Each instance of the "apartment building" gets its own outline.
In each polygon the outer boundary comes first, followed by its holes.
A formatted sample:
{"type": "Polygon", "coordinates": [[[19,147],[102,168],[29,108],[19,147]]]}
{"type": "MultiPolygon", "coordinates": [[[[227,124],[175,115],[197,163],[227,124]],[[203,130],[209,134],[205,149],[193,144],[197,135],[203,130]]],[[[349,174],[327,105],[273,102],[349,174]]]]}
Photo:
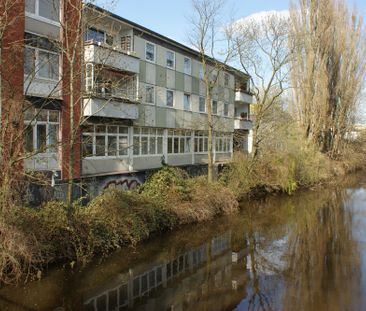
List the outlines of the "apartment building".
{"type": "MultiPolygon", "coordinates": [[[[84,182],[92,193],[96,193],[109,185],[120,185],[128,188],[143,182],[145,172],[163,165],[193,167],[206,164],[208,147],[207,128],[207,116],[205,102],[205,86],[202,80],[203,71],[199,53],[192,49],[153,31],[125,19],[94,5],[82,5],[80,0],[15,0],[18,6],[12,7],[19,19],[17,26],[10,25],[7,31],[16,33],[9,45],[22,41],[22,48],[17,50],[18,56],[24,62],[17,62],[17,79],[4,70],[11,60],[9,55],[2,53],[2,95],[10,86],[4,83],[9,75],[22,90],[21,95],[24,99],[23,112],[24,149],[31,155],[24,160],[24,169],[30,171],[43,171],[54,179],[67,180],[70,176],[84,182]]],[[[234,147],[250,152],[250,105],[252,101],[248,76],[230,66],[223,66],[213,95],[212,108],[214,115],[214,158],[217,163],[230,162],[234,147]]],[[[6,106],[7,98],[2,96],[2,108],[6,106]]]]}

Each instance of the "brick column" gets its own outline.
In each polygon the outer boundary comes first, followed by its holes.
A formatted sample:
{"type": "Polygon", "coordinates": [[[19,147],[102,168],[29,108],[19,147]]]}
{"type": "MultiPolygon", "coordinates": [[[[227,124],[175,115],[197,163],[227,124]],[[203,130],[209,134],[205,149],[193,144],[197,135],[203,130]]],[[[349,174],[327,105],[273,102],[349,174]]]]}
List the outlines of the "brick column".
{"type": "Polygon", "coordinates": [[[63,42],[62,46],[62,83],[63,101],[61,126],[62,138],[62,164],[61,162],[62,178],[65,180],[79,178],[81,174],[81,133],[79,128],[82,110],[81,106],[82,58],[83,52],[83,33],[81,20],[82,16],[81,12],[82,8],[81,0],[64,0],[62,30],[62,38],[63,42]]]}
{"type": "Polygon", "coordinates": [[[16,172],[22,173],[23,163],[19,160],[23,152],[23,134],[24,124],[23,120],[24,88],[24,48],[23,44],[25,19],[24,21],[24,0],[0,0],[0,38],[1,44],[0,65],[1,91],[0,96],[1,114],[0,139],[1,155],[0,180],[8,178],[12,180],[16,180],[21,177],[16,172]]]}

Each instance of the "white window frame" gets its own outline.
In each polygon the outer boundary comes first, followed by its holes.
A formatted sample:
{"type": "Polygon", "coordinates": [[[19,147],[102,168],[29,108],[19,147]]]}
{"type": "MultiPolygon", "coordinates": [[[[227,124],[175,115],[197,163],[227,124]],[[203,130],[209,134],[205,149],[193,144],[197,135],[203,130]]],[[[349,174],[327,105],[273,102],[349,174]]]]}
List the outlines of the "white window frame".
{"type": "Polygon", "coordinates": [[[149,84],[145,84],[145,95],[144,102],[147,104],[151,105],[155,105],[156,99],[156,89],[154,85],[149,84]],[[147,88],[152,88],[153,90],[153,100],[152,102],[148,102],[147,99],[147,88]]]}
{"type": "Polygon", "coordinates": [[[134,127],[133,136],[133,157],[141,157],[158,156],[162,156],[164,151],[164,130],[160,128],[134,127]],[[146,154],[142,154],[142,138],[147,138],[147,152],[146,154]],[[151,143],[151,139],[155,140],[155,153],[150,153],[151,148],[150,143],[151,143]],[[134,140],[137,138],[139,142],[138,143],[139,152],[137,155],[135,152],[134,140]],[[159,152],[159,143],[158,145],[159,139],[161,142],[161,152],[159,152]],[[148,131],[148,133],[144,133],[144,129],[148,131]]]}
{"type": "Polygon", "coordinates": [[[225,117],[229,117],[229,110],[230,106],[228,102],[224,102],[223,109],[223,116],[225,117]],[[225,112],[225,107],[227,107],[227,112],[225,112]]]}
{"type": "Polygon", "coordinates": [[[34,116],[28,121],[26,117],[24,123],[26,127],[32,128],[33,150],[30,152],[34,152],[36,156],[37,155],[53,155],[58,154],[58,150],[59,148],[58,144],[60,141],[60,112],[55,110],[45,109],[40,109],[34,110],[33,108],[29,108],[33,112],[35,112],[34,116]],[[46,148],[44,152],[39,152],[37,144],[38,139],[38,125],[46,125],[46,148]],[[52,146],[50,142],[50,125],[54,125],[58,127],[56,140],[58,143],[54,147],[56,151],[49,151],[49,148],[52,146]],[[47,120],[37,120],[37,116],[40,112],[40,110],[47,111],[47,120]],[[56,111],[58,115],[58,121],[50,121],[50,111],[56,111]]]}
{"type": "Polygon", "coordinates": [[[30,46],[26,44],[25,48],[29,49],[33,49],[35,52],[35,56],[34,73],[29,74],[23,73],[27,77],[26,78],[35,76],[35,78],[48,81],[57,82],[60,80],[60,68],[61,64],[60,60],[60,53],[30,46]],[[58,77],[55,79],[40,76],[39,73],[41,67],[39,54],[40,51],[43,52],[50,54],[57,55],[58,57],[58,77]]]}
{"type": "Polygon", "coordinates": [[[120,138],[127,139],[127,143],[128,147],[130,146],[129,139],[129,133],[128,127],[123,126],[119,125],[109,125],[117,127],[117,133],[108,133],[108,126],[104,124],[97,124],[89,126],[93,128],[93,132],[82,132],[82,143],[84,137],[91,137],[92,147],[92,156],[84,156],[82,151],[82,159],[107,159],[128,158],[128,149],[126,153],[127,154],[120,154],[120,138]],[[104,155],[100,156],[96,155],[96,136],[104,137],[104,144],[105,148],[104,155]],[[116,145],[117,149],[116,150],[116,155],[112,156],[108,155],[108,137],[117,137],[116,145]],[[105,132],[96,132],[96,126],[105,126],[105,132]],[[123,132],[120,132],[120,128],[127,128],[127,131],[123,132]]]}
{"type": "Polygon", "coordinates": [[[214,115],[218,115],[218,101],[216,100],[212,100],[211,104],[212,114],[214,115]],[[216,111],[215,113],[213,108],[214,106],[214,102],[216,102],[216,111]]]}
{"type": "Polygon", "coordinates": [[[184,93],[183,96],[183,110],[186,111],[192,111],[191,96],[192,95],[188,93],[184,93]],[[188,98],[188,101],[189,107],[190,108],[186,109],[185,104],[185,99],[188,98]]]}
{"type": "Polygon", "coordinates": [[[166,50],[166,67],[170,69],[175,69],[176,65],[176,56],[175,52],[170,50],[166,50]],[[168,58],[167,54],[170,53],[174,54],[173,55],[173,66],[168,66],[168,58]]]}
{"type": "Polygon", "coordinates": [[[172,155],[173,154],[192,154],[193,150],[192,149],[192,131],[188,130],[170,130],[168,131],[167,144],[167,153],[172,155]],[[179,141],[178,142],[178,152],[176,152],[174,148],[175,140],[179,141]],[[170,143],[170,148],[169,146],[170,143]]]}
{"type": "Polygon", "coordinates": [[[208,152],[208,133],[203,131],[195,131],[194,136],[194,146],[193,144],[194,149],[195,150],[193,150],[195,154],[207,154],[208,152]]]}
{"type": "Polygon", "coordinates": [[[148,62],[152,63],[156,63],[156,46],[155,44],[148,41],[146,41],[145,44],[145,60],[148,62]],[[154,48],[153,60],[151,60],[147,59],[147,48],[148,44],[152,45],[154,48]]]}
{"type": "Polygon", "coordinates": [[[231,153],[232,151],[232,137],[231,133],[215,133],[215,152],[218,153],[231,153]]]}
{"type": "Polygon", "coordinates": [[[183,64],[183,68],[184,74],[191,75],[192,73],[192,59],[188,57],[186,57],[184,56],[183,64]],[[189,70],[187,69],[185,64],[186,64],[185,60],[189,60],[189,64],[190,64],[189,70]]]}
{"type": "Polygon", "coordinates": [[[198,111],[201,113],[206,113],[206,101],[205,97],[201,96],[199,96],[199,104],[198,111]],[[200,109],[201,105],[201,101],[203,98],[203,102],[204,106],[203,104],[204,109],[203,111],[200,109]]]}
{"type": "Polygon", "coordinates": [[[61,5],[62,5],[62,1],[60,0],[59,21],[55,21],[39,15],[39,0],[35,0],[35,13],[29,12],[25,10],[25,16],[30,17],[37,20],[51,24],[57,26],[61,26],[60,19],[61,21],[61,14],[62,10],[61,5]]]}
{"type": "Polygon", "coordinates": [[[175,107],[175,94],[174,90],[168,89],[166,91],[166,107],[173,108],[175,107]],[[169,106],[168,103],[168,99],[167,101],[168,97],[168,92],[172,92],[173,98],[172,96],[173,100],[172,106],[169,106]]]}

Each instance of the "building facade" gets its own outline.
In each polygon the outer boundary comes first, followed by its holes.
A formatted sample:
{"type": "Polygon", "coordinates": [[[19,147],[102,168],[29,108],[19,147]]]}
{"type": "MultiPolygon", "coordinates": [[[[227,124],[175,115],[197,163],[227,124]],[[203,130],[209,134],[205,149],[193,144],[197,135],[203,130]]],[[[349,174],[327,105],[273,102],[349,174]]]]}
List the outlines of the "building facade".
{"type": "MultiPolygon", "coordinates": [[[[158,168],[165,164],[176,166],[195,166],[207,164],[208,139],[207,134],[207,116],[205,102],[205,86],[202,80],[203,73],[199,53],[179,43],[96,6],[82,4],[77,0],[19,0],[17,12],[21,9],[21,25],[17,27],[18,41],[22,38],[23,43],[19,53],[24,62],[20,62],[17,85],[22,82],[24,136],[24,148],[29,155],[24,162],[24,170],[48,172],[50,176],[64,180],[71,178],[81,180],[87,184],[90,192],[95,193],[112,184],[128,188],[142,182],[144,172],[158,168]]],[[[252,101],[248,76],[233,68],[226,65],[218,72],[218,82],[213,91],[212,109],[214,116],[214,157],[216,164],[230,161],[235,148],[250,153],[250,105],[252,101]]],[[[6,72],[2,69],[1,76],[3,93],[5,88],[6,72]]],[[[2,95],[2,107],[6,101],[2,95]]]]}

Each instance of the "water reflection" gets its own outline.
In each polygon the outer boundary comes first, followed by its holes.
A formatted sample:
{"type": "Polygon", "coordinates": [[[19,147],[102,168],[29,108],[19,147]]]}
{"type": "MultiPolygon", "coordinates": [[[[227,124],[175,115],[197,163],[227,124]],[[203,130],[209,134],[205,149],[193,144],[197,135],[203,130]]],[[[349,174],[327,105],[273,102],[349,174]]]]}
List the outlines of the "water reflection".
{"type": "Polygon", "coordinates": [[[366,187],[361,187],[358,180],[339,188],[325,189],[300,193],[293,197],[278,197],[255,203],[248,204],[240,215],[218,219],[209,224],[188,227],[166,236],[158,237],[132,251],[124,250],[101,264],[97,263],[79,273],[61,270],[40,282],[30,284],[24,288],[15,290],[7,288],[0,290],[0,310],[50,310],[60,307],[64,310],[175,310],[207,310],[211,311],[230,310],[266,311],[275,310],[317,310],[321,311],[366,310],[363,297],[366,293],[366,239],[364,235],[366,224],[366,187]]]}

